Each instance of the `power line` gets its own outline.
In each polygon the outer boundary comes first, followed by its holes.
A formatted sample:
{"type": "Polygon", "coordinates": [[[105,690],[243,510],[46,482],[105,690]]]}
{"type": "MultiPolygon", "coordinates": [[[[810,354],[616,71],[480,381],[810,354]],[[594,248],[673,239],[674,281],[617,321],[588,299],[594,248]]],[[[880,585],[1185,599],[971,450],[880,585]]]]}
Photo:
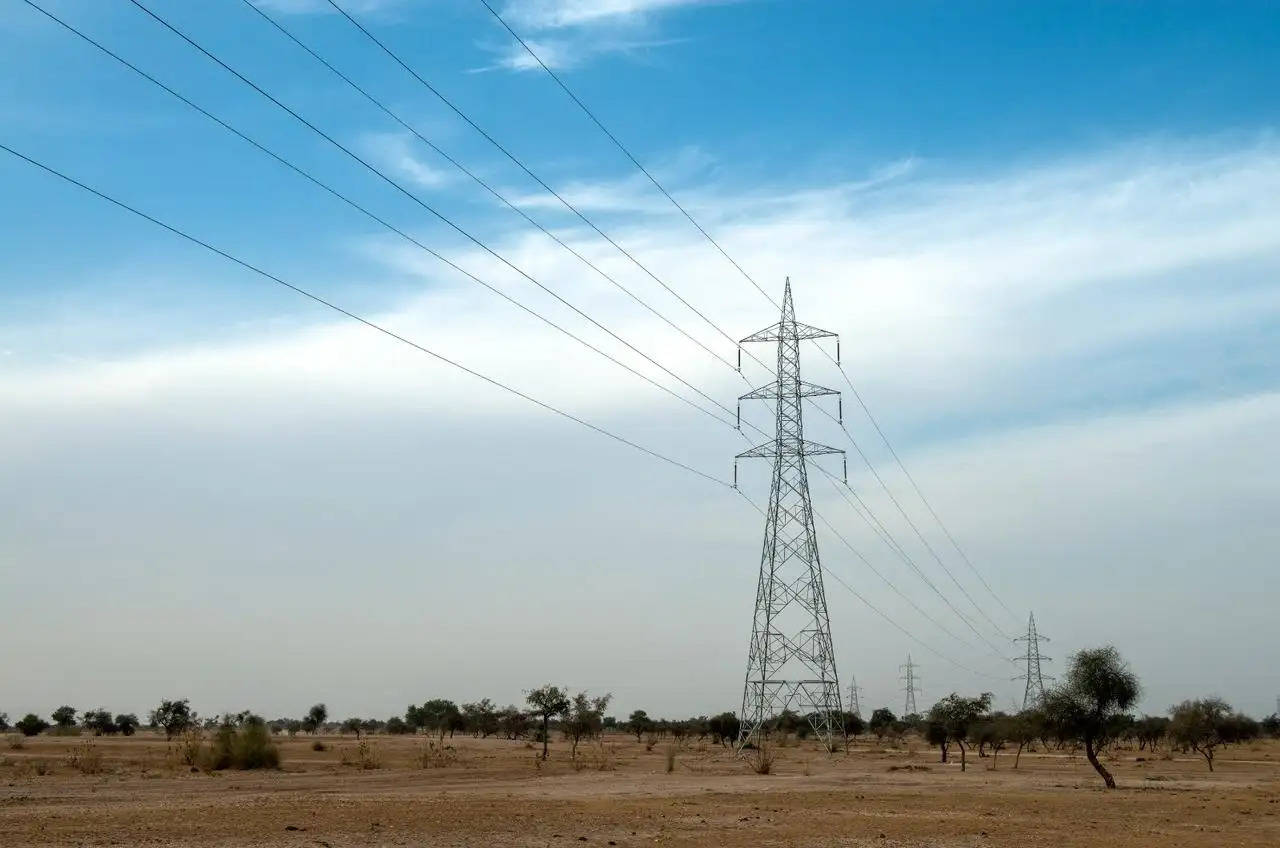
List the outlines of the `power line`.
{"type": "MultiPolygon", "coordinates": [[[[542,59],[502,16],[488,0],[478,0],[488,11],[596,126],[659,191],[706,239],[753,286],[776,308],[778,304],[771,296],[674,197],[582,100],[542,59]]],[[[966,564],[996,601],[1012,616],[1012,611],[995,593],[938,515],[908,471],[839,362],[833,359],[863,409],[920,498],[932,516],[966,564]]],[[[979,611],[1003,637],[1008,638],[1007,634],[975,604],[979,611]]],[[[967,598],[969,594],[948,571],[949,575],[967,598]]],[[[823,350],[824,355],[831,359],[830,354],[823,350]]]]}
{"type": "Polygon", "coordinates": [[[428,348],[282,278],[132,206],[0,142],[0,149],[47,173],[81,189],[109,203],[267,279],[433,358],[557,415],[654,458],[727,488],[732,488],[730,483],[642,445],[530,395],[428,348]]]}
{"type": "MultiPolygon", "coordinates": [[[[963,638],[954,633],[913,601],[890,580],[885,576],[857,549],[850,543],[844,535],[837,530],[833,524],[824,517],[819,515],[819,517],[832,533],[862,562],[878,577],[923,617],[947,634],[950,638],[970,649],[974,649],[974,645],[963,638]]],[[[818,464],[812,464],[831,480],[837,492],[841,492],[832,475],[818,464]]],[[[854,506],[854,511],[875,531],[874,525],[854,506]]]]}
{"type": "MultiPolygon", "coordinates": [[[[188,105],[195,109],[216,122],[220,125],[232,132],[247,142],[251,144],[262,151],[266,153],[297,172],[330,193],[343,200],[351,205],[363,214],[365,214],[384,226],[388,227],[392,231],[404,237],[422,249],[435,256],[451,266],[460,272],[466,275],[470,278],[484,285],[491,290],[493,290],[497,293],[502,294],[501,292],[497,292],[489,286],[482,281],[465,271],[455,264],[446,259],[442,256],[424,245],[414,239],[396,228],[377,216],[357,204],[353,201],[351,201],[319,181],[315,178],[290,163],[286,160],[262,146],[250,138],[219,119],[214,116],[210,113],[195,104],[191,101],[179,94],[175,91],[139,69],[104,47],[73,28],[69,25],[53,16],[46,11],[42,9],[37,5],[29,1],[31,0],[26,0],[28,4],[45,14],[49,17],[83,38],[94,46],[106,53],[108,55],[124,64],[128,67],[146,78],[150,81],[159,86],[188,105]]],[[[333,141],[333,139],[328,136],[313,125],[308,122],[303,118],[292,110],[261,89],[246,78],[245,78],[233,69],[231,68],[204,49],[168,24],[153,13],[140,4],[135,2],[134,4],[140,7],[150,15],[168,28],[173,31],[201,52],[213,60],[246,83],[252,87],[261,94],[269,99],[274,103],[282,108],[311,129],[319,134],[324,138],[332,143],[345,153],[355,159],[367,168],[373,171],[380,176],[385,180],[386,180],[399,189],[403,192],[406,191],[397,184],[392,181],[380,172],[373,168],[366,162],[353,154],[343,146],[333,141]]],[[[557,325],[552,322],[548,321],[551,325],[565,332],[569,335],[576,340],[582,341],[572,334],[565,331],[557,325]]],[[[607,333],[607,328],[604,328],[588,316],[578,310],[577,311],[589,320],[606,330],[607,333]]],[[[452,223],[445,219],[433,210],[427,207],[429,211],[431,211],[439,217],[440,217],[456,229],[456,225],[452,225],[452,223]]],[[[524,307],[520,304],[510,298],[506,298],[527,311],[531,311],[524,307]]],[[[710,414],[715,417],[727,426],[732,426],[722,419],[720,419],[712,413],[706,413],[710,414]]],[[[670,392],[670,390],[664,387],[659,384],[654,384],[666,391],[670,392]]],[[[599,353],[601,352],[588,344],[587,346],[592,349],[599,353]]],[[[642,450],[648,450],[633,444],[632,446],[642,450]]],[[[623,367],[636,373],[633,369],[628,368],[624,364],[623,367]]],[[[409,196],[417,200],[417,198],[410,194],[409,196]]],[[[654,360],[654,364],[663,367],[655,361],[654,360]]],[[[702,409],[695,404],[694,404],[695,408],[702,409]]],[[[706,396],[704,393],[698,392],[704,396],[706,396]]],[[[659,455],[659,458],[666,458],[659,455]]],[[[682,467],[688,467],[681,464],[682,467]]],[[[426,205],[418,201],[422,205],[426,205]]],[[[129,211],[137,211],[132,209],[129,211]]],[[[472,241],[476,241],[473,237],[472,241]]],[[[608,358],[612,360],[612,356],[608,358]]],[[[608,356],[607,354],[601,354],[603,355],[608,356]]],[[[612,361],[617,362],[617,359],[612,361]]],[[[683,398],[680,398],[683,400],[687,400],[683,398]]],[[[527,277],[529,275],[523,275],[527,277]]],[[[357,317],[356,315],[351,317],[357,317]]],[[[676,397],[680,397],[677,394],[676,397]]],[[[558,409],[553,411],[559,411],[558,409]]],[[[707,410],[701,410],[705,412],[707,410]]],[[[584,421],[579,423],[585,423],[584,421]]],[[[758,430],[760,428],[754,428],[758,430]]],[[[702,475],[705,476],[710,476],[708,475],[702,475]]],[[[483,247],[485,245],[480,245],[483,247]]],[[[518,271],[520,269],[515,269],[518,271]]],[[[550,293],[554,294],[555,293],[549,292],[550,293]]],[[[643,379],[643,375],[638,375],[642,376],[643,379]]],[[[535,283],[538,281],[534,281],[535,283]]],[[[505,295],[501,295],[505,297],[505,295]]]]}
{"type": "Polygon", "coordinates": [[[545,64],[541,58],[529,45],[486,0],[479,0],[503,27],[612,142],[699,231],[767,300],[777,308],[779,304],[746,272],[638,160],[618,138],[606,127],[574,92],[545,64]]]}
{"type": "Polygon", "coordinates": [[[1004,658],[998,648],[964,615],[915,562],[855,490],[844,481],[842,489],[833,476],[820,466],[816,467],[832,481],[838,493],[868,525],[872,530],[930,589],[967,628],[985,644],[993,655],[1004,658]],[[856,506],[845,493],[845,489],[857,500],[856,506]],[[869,518],[862,515],[857,505],[859,505],[869,518]]]}
{"type": "MultiPolygon", "coordinates": [[[[433,358],[550,412],[651,457],[707,480],[735,491],[760,512],[764,512],[745,493],[723,480],[599,426],[482,373],[338,305],[306,289],[269,272],[176,226],[172,225],[1,142],[0,149],[42,171],[138,217],[291,291],[433,358]]],[[[985,677],[989,677],[943,654],[897,623],[840,577],[824,567],[824,571],[842,585],[870,609],[909,638],[936,656],[969,673],[985,677]]]]}
{"type": "Polygon", "coordinates": [[[434,143],[394,111],[305,43],[252,0],[240,0],[248,7],[386,115],[508,208],[658,318],[730,369],[735,369],[734,365],[660,312],[524,211],[461,162],[434,143]]]}
{"type": "Polygon", "coordinates": [[[727,413],[731,411],[717,400],[696,387],[623,338],[499,253],[475,236],[338,141],[178,29],[138,0],[128,0],[134,5],[171,32],[318,135],[333,146],[481,249],[629,349],[727,413]]]}
{"type": "Polygon", "coordinates": [[[381,40],[333,0],[326,0],[330,5],[397,64],[408,73],[508,159],[594,231],[681,303],[728,340],[736,345],[735,339],[659,277],[573,205],[465,113],[381,40]]]}
{"type": "MultiPolygon", "coordinates": [[[[938,658],[972,675],[993,680],[1004,680],[1004,678],[978,671],[941,652],[897,622],[871,602],[838,574],[823,563],[823,573],[833,579],[848,591],[865,606],[891,626],[938,658]]],[[[734,489],[762,515],[766,512],[740,489],[734,489]]]]}
{"type": "Polygon", "coordinates": [[[32,7],[113,59],[242,140],[380,225],[404,239],[497,296],[567,336],[607,360],[684,403],[726,425],[732,427],[732,423],[709,410],[677,393],[620,360],[467,270],[319,179],[312,174],[280,155],[207,110],[150,74],[136,66],[78,29],[29,0],[22,0],[32,7]]]}
{"type": "Polygon", "coordinates": [[[855,398],[900,469],[909,482],[919,498],[962,559],[988,592],[1011,617],[1015,614],[996,593],[959,544],[926,497],[922,490],[908,470],[842,365],[837,360],[836,365],[855,398]]]}
{"type": "MultiPolygon", "coordinates": [[[[951,570],[944,562],[899,501],[850,432],[844,422],[838,420],[837,423],[849,441],[899,513],[934,560],[974,608],[992,627],[1002,638],[1011,639],[974,599],[959,581],[951,570]]],[[[994,651],[999,652],[985,637],[978,634],[994,651]]]]}

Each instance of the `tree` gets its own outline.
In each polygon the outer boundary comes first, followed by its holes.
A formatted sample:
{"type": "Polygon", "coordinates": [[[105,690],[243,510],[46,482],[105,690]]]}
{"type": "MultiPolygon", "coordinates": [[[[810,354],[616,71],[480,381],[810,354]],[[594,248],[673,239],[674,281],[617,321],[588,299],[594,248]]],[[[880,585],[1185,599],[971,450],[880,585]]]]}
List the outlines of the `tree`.
{"type": "Polygon", "coordinates": [[[632,712],[628,719],[627,726],[630,732],[635,735],[637,742],[641,740],[642,735],[650,730],[653,725],[653,721],[649,717],[645,710],[639,709],[632,712]]]}
{"type": "Polygon", "coordinates": [[[1128,667],[1114,647],[1106,646],[1101,648],[1085,650],[1073,655],[1067,677],[1046,695],[1043,706],[1048,722],[1061,739],[1074,739],[1083,742],[1088,761],[1103,779],[1107,788],[1116,788],[1115,779],[1098,761],[1098,753],[1111,742],[1107,725],[1112,717],[1124,713],[1135,704],[1140,693],[1140,685],[1137,677],[1128,667]]]}
{"type": "Polygon", "coordinates": [[[462,704],[461,715],[467,731],[485,738],[496,733],[498,728],[497,709],[490,699],[485,698],[478,702],[462,704]]]}
{"type": "Polygon", "coordinates": [[[499,732],[507,739],[512,740],[522,738],[528,734],[529,718],[527,714],[514,705],[508,705],[500,710],[497,715],[499,732]]]}
{"type": "Polygon", "coordinates": [[[562,716],[569,710],[571,703],[564,689],[550,684],[541,687],[526,693],[526,699],[534,716],[541,719],[541,725],[543,748],[542,759],[546,760],[548,756],[548,744],[550,720],[555,717],[562,716]]]}
{"type": "Polygon", "coordinates": [[[386,721],[385,728],[387,733],[393,735],[401,735],[412,734],[415,730],[404,719],[398,716],[393,716],[386,721]]]}
{"type": "Polygon", "coordinates": [[[10,726],[8,721],[8,717],[7,713],[0,712],[0,732],[5,732],[9,730],[10,726]]]}
{"type": "Polygon", "coordinates": [[[38,735],[50,727],[49,723],[33,713],[29,713],[15,724],[15,728],[25,736],[30,737],[38,735]]]}
{"type": "Polygon", "coordinates": [[[929,722],[941,726],[949,740],[959,748],[962,758],[962,772],[967,770],[966,743],[970,736],[971,728],[989,711],[993,696],[989,692],[973,698],[968,698],[952,693],[933,706],[929,712],[929,722]]]}
{"type": "Polygon", "coordinates": [[[1260,730],[1270,736],[1274,738],[1280,737],[1280,713],[1276,713],[1264,719],[1260,725],[1260,730]]]}
{"type": "Polygon", "coordinates": [[[1139,743],[1139,750],[1149,749],[1154,752],[1158,748],[1160,743],[1168,735],[1170,720],[1162,716],[1144,716],[1135,723],[1134,733],[1139,743]]]}
{"type": "Polygon", "coordinates": [[[585,692],[579,692],[573,699],[565,714],[564,729],[572,742],[571,757],[576,758],[576,750],[581,739],[585,738],[589,739],[599,735],[603,728],[604,713],[613,696],[609,693],[593,698],[585,692]]]}
{"type": "Polygon", "coordinates": [[[454,702],[446,699],[432,699],[423,704],[419,716],[421,726],[428,730],[437,732],[441,741],[446,731],[451,731],[457,727],[457,721],[461,718],[461,714],[454,702]]]}
{"type": "Polygon", "coordinates": [[[140,723],[136,714],[128,713],[130,714],[118,714],[115,718],[115,723],[120,733],[125,736],[130,736],[134,735],[140,723]]]}
{"type": "Polygon", "coordinates": [[[863,733],[866,729],[866,723],[858,714],[846,711],[841,714],[841,723],[842,729],[846,736],[855,737],[863,733]]]}
{"type": "Polygon", "coordinates": [[[736,713],[729,711],[711,717],[708,721],[708,733],[723,746],[729,746],[736,743],[741,731],[741,723],[736,713]]]}
{"type": "Polygon", "coordinates": [[[360,727],[364,734],[368,735],[379,731],[384,726],[382,722],[376,719],[368,719],[360,721],[360,727]]]}
{"type": "Polygon", "coordinates": [[[351,717],[343,721],[340,726],[340,732],[345,733],[354,733],[359,740],[363,730],[363,723],[361,719],[355,717],[351,717]]]}
{"type": "Polygon", "coordinates": [[[1211,697],[1202,699],[1185,701],[1170,710],[1172,716],[1168,729],[1170,737],[1178,744],[1195,751],[1205,758],[1210,772],[1214,772],[1214,760],[1216,748],[1233,740],[1239,717],[1233,714],[1231,707],[1222,698],[1211,697]]]}
{"type": "Polygon", "coordinates": [[[1045,718],[1043,714],[1039,709],[1031,708],[1007,719],[1006,730],[1007,738],[1017,745],[1014,768],[1015,770],[1019,767],[1021,754],[1026,746],[1042,736],[1045,718]]]}
{"type": "Polygon", "coordinates": [[[924,738],[928,744],[938,746],[940,750],[940,763],[947,763],[949,750],[950,738],[945,727],[941,722],[930,720],[926,723],[924,738]]]}
{"type": "Polygon", "coordinates": [[[891,732],[893,726],[897,721],[896,716],[887,708],[878,708],[873,713],[868,726],[871,732],[876,735],[878,741],[882,741],[885,735],[891,732]]]}
{"type": "Polygon", "coordinates": [[[326,704],[322,703],[317,703],[310,708],[307,715],[302,721],[302,729],[309,734],[315,734],[322,728],[328,716],[326,704]]]}
{"type": "Polygon", "coordinates": [[[68,705],[63,705],[52,712],[51,717],[55,725],[60,729],[67,729],[75,726],[76,720],[76,710],[72,707],[68,705]]]}
{"type": "Polygon", "coordinates": [[[109,711],[102,709],[88,710],[83,713],[82,720],[83,726],[93,731],[95,736],[108,735],[113,735],[119,732],[119,728],[109,711]]]}
{"type": "Polygon", "coordinates": [[[196,713],[190,709],[188,698],[180,700],[163,700],[160,705],[149,713],[149,726],[163,728],[167,738],[171,739],[194,725],[198,719],[196,713]]]}

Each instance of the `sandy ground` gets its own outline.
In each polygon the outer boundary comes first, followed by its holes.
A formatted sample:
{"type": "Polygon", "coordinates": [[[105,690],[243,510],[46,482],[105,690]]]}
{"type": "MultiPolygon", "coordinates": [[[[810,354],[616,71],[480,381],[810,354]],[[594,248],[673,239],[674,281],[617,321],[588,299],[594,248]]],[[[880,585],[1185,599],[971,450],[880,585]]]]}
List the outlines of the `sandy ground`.
{"type": "Polygon", "coordinates": [[[329,749],[312,751],[313,738],[283,739],[281,771],[192,773],[162,737],[144,734],[131,738],[37,737],[14,749],[0,740],[0,846],[69,845],[174,846],[542,846],[594,845],[825,846],[1280,846],[1280,742],[1265,742],[1224,750],[1212,775],[1200,759],[1124,749],[1112,752],[1110,764],[1121,787],[1108,793],[1083,758],[1050,752],[1023,755],[1018,771],[1008,750],[997,759],[971,757],[966,774],[918,742],[894,749],[864,740],[848,754],[831,757],[804,745],[780,749],[772,774],[760,775],[717,746],[693,742],[676,751],[674,771],[667,773],[666,742],[651,748],[616,734],[570,761],[567,744],[557,741],[545,765],[524,742],[455,738],[456,761],[442,767],[419,767],[423,738],[372,737],[378,768],[358,768],[354,737],[321,737],[329,749]],[[101,773],[83,775],[71,759],[86,743],[102,758],[101,773]]]}

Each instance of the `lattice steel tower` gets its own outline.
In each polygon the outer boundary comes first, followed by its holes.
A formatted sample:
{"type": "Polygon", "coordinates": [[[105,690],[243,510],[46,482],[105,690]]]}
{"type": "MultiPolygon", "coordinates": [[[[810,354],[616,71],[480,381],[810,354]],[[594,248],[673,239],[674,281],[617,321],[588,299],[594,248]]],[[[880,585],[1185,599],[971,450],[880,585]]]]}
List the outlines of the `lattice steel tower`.
{"type": "Polygon", "coordinates": [[[860,705],[860,693],[863,687],[859,687],[856,682],[856,676],[851,673],[850,678],[848,707],[851,713],[861,718],[860,705]]]}
{"type": "Polygon", "coordinates": [[[909,653],[907,663],[899,667],[906,672],[903,677],[905,697],[903,716],[916,715],[918,711],[916,700],[919,689],[918,680],[916,676],[917,668],[909,653]]]}
{"type": "Polygon", "coordinates": [[[1013,658],[1017,661],[1025,659],[1025,673],[1011,679],[1026,681],[1023,705],[1023,711],[1043,700],[1045,692],[1044,681],[1045,677],[1042,673],[1041,663],[1051,661],[1050,657],[1041,655],[1038,643],[1051,641],[1046,637],[1037,633],[1033,611],[1029,617],[1027,636],[1015,638],[1013,642],[1027,642],[1025,657],[1013,658]]]}
{"type": "Polygon", "coordinates": [[[841,727],[841,701],[806,468],[807,457],[845,452],[804,439],[802,421],[802,399],[839,393],[801,380],[799,343],[803,340],[834,337],[833,333],[796,322],[789,279],[787,279],[780,322],[747,337],[741,342],[777,342],[776,381],[744,395],[741,399],[776,400],[776,429],[774,439],[737,456],[741,458],[772,458],[773,472],[743,697],[738,748],[767,733],[770,721],[788,708],[808,718],[817,736],[830,750],[841,727]]]}

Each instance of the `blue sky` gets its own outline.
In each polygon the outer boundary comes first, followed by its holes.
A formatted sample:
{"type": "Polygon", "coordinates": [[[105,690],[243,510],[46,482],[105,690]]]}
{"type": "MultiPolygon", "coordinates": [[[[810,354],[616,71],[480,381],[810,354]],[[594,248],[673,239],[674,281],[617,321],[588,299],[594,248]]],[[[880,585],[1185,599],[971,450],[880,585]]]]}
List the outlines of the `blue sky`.
{"type": "MultiPolygon", "coordinates": [[[[1277,457],[1266,436],[1280,419],[1275,343],[1280,327],[1280,110],[1274,3],[857,4],[656,0],[512,0],[499,7],[566,81],[758,279],[775,290],[791,274],[802,319],[841,332],[853,376],[941,513],[1011,605],[1034,607],[1058,654],[1113,639],[1149,679],[1149,709],[1212,690],[1261,713],[1280,685],[1255,675],[1280,657],[1239,658],[1235,636],[1277,645],[1274,618],[1252,591],[1274,562],[1277,457]],[[1233,618],[1216,632],[1152,640],[1172,615],[1199,619],[1217,609],[1233,618]],[[1207,592],[1206,569],[1229,569],[1239,590],[1207,592]],[[1113,587],[1101,600],[1079,574],[1113,587]]],[[[0,157],[0,396],[0,467],[8,478],[0,561],[17,592],[0,601],[0,638],[55,624],[41,656],[0,661],[32,703],[0,705],[11,714],[54,702],[169,698],[158,634],[185,620],[196,662],[180,683],[210,710],[235,708],[275,686],[268,661],[238,667],[226,649],[305,651],[300,631],[320,632],[328,658],[401,646],[344,684],[305,664],[258,709],[283,712],[323,696],[354,711],[386,713],[439,692],[515,699],[524,674],[618,692],[621,706],[673,713],[718,710],[734,702],[759,547],[759,516],[706,487],[432,364],[5,156],[0,157]],[[88,679],[69,671],[77,644],[116,637],[123,648],[88,679]],[[513,657],[524,608],[576,609],[513,657]],[[32,573],[61,572],[98,601],[64,596],[32,573]],[[465,663],[448,646],[481,625],[492,633],[465,663]],[[692,639],[706,643],[693,674],[668,659],[692,639]],[[398,661],[422,667],[424,681],[390,680],[398,661]],[[251,599],[259,593],[280,607],[266,616],[251,599]]],[[[517,312],[305,182],[15,0],[0,9],[0,141],[449,354],[710,473],[727,476],[736,437],[517,312]]],[[[470,116],[735,337],[777,320],[769,307],[642,178],[473,0],[354,0],[346,7],[470,116]]],[[[390,122],[238,0],[145,4],[458,223],[730,406],[741,385],[390,122]]],[[[659,380],[670,381],[508,271],[126,3],[41,0],[41,5],[419,239],[659,380]]],[[[581,225],[321,1],[265,0],[259,6],[530,214],[726,357],[733,348],[581,225]]],[[[874,702],[895,704],[896,666],[912,645],[883,631],[839,587],[829,587],[838,653],[874,702]]],[[[1005,674],[912,616],[835,539],[819,534],[829,565],[950,656],[1005,674]]],[[[939,618],[948,613],[828,491],[814,495],[851,539],[939,618]]],[[[851,465],[854,483],[903,540],[913,537],[871,476],[851,465]]],[[[934,659],[924,699],[986,684],[934,659]]],[[[852,426],[896,493],[911,494],[865,419],[852,426]]],[[[764,472],[743,470],[748,493],[763,500],[764,472]]],[[[911,514],[942,544],[919,502],[911,514]]],[[[815,382],[839,382],[815,360],[815,382]]]]}

